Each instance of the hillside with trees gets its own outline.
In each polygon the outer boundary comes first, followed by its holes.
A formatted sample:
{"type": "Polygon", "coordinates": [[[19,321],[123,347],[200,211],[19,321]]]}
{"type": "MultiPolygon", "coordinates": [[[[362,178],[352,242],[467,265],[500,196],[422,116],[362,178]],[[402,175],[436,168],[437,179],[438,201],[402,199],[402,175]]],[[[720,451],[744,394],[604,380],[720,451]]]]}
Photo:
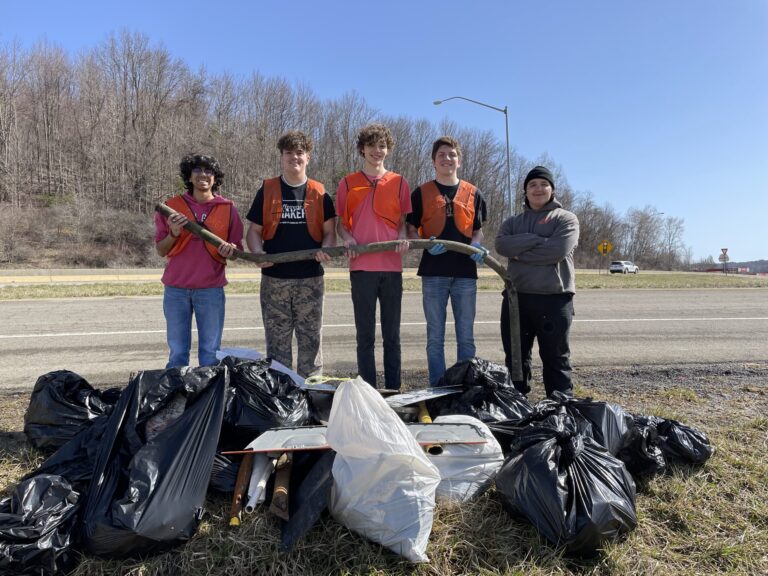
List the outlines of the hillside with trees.
{"type": "MultiPolygon", "coordinates": [[[[336,99],[320,99],[307,84],[291,84],[280,77],[266,77],[255,71],[246,78],[192,69],[143,35],[123,30],[92,49],[74,57],[55,45],[40,44],[26,51],[15,44],[0,45],[0,267],[103,267],[159,265],[152,246],[152,215],[154,204],[183,189],[178,173],[178,161],[186,152],[199,151],[217,156],[227,174],[221,190],[234,199],[241,214],[245,214],[262,179],[279,173],[278,137],[287,130],[300,129],[312,135],[315,145],[309,173],[333,191],[342,175],[360,168],[354,141],[358,129],[373,120],[388,124],[397,142],[388,164],[406,177],[413,186],[434,177],[429,153],[431,142],[442,133],[460,140],[464,155],[461,177],[476,184],[487,198],[489,219],[485,237],[492,239],[508,211],[505,148],[492,132],[470,129],[448,121],[436,125],[424,119],[388,115],[371,107],[353,90],[336,99]]],[[[522,180],[533,164],[547,164],[557,176],[557,197],[580,218],[582,238],[575,258],[579,267],[595,267],[606,260],[597,252],[598,243],[608,238],[615,248],[608,259],[632,259],[643,268],[678,269],[691,265],[691,252],[683,243],[684,221],[647,206],[618,214],[609,204],[570,187],[565,169],[551,157],[528,159],[511,150],[511,170],[517,210],[522,206],[522,180]]]]}

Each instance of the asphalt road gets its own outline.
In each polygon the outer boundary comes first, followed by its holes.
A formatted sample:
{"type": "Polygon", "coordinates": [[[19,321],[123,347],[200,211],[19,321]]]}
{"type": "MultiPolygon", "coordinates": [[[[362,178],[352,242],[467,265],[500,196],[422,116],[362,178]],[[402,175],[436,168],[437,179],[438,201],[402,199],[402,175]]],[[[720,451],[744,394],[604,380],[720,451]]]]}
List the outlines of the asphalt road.
{"type": "MultiPolygon", "coordinates": [[[[609,366],[768,361],[768,292],[763,289],[718,289],[714,290],[584,290],[575,299],[576,315],[572,333],[572,359],[575,366],[609,366]]],[[[76,371],[96,387],[126,383],[132,372],[163,367],[167,358],[161,297],[139,298],[57,299],[0,302],[0,390],[30,390],[38,376],[58,368],[76,371]]],[[[323,352],[327,371],[352,372],[355,368],[355,334],[350,295],[335,293],[326,295],[323,352]]],[[[229,296],[223,345],[264,350],[264,338],[257,296],[229,296]]],[[[403,369],[425,369],[425,332],[420,293],[407,293],[403,300],[402,341],[403,369]]],[[[497,318],[502,296],[495,292],[479,293],[476,338],[478,356],[498,361],[503,359],[497,318]]],[[[450,325],[446,358],[450,366],[456,356],[450,325]]]]}

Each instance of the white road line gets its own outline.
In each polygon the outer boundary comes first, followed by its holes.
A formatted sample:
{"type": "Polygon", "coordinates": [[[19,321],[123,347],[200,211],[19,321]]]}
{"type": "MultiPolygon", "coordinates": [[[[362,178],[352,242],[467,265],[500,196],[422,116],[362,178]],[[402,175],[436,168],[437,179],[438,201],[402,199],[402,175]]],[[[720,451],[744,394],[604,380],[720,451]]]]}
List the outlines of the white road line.
{"type": "MultiPolygon", "coordinates": [[[[707,317],[705,318],[636,318],[588,319],[574,319],[574,323],[618,323],[641,322],[701,322],[724,321],[767,321],[768,317],[707,317]]],[[[29,334],[14,334],[0,335],[0,340],[31,338],[53,338],[76,337],[111,336],[137,335],[146,334],[164,334],[166,329],[156,330],[110,331],[94,332],[37,333],[29,334]]],[[[249,331],[263,331],[262,325],[252,327],[225,327],[224,332],[249,331]]],[[[323,329],[344,328],[354,328],[355,324],[325,324],[323,329]]],[[[476,321],[475,325],[499,325],[499,319],[489,321],[476,321]]],[[[403,322],[400,326],[425,326],[426,322],[403,322]]],[[[454,323],[448,320],[448,326],[454,323]]],[[[196,332],[195,327],[192,332],[196,332]]]]}
{"type": "Polygon", "coordinates": [[[620,319],[574,319],[574,322],[594,323],[633,322],[679,322],[702,321],[735,321],[739,320],[760,321],[768,320],[768,317],[708,317],[704,318],[642,318],[620,319]]]}
{"type": "Polygon", "coordinates": [[[94,332],[88,332],[52,333],[41,333],[29,334],[7,335],[0,335],[0,339],[29,338],[41,338],[64,337],[80,337],[103,336],[116,336],[142,334],[164,334],[166,330],[137,330],[135,331],[116,331],[94,332]]]}

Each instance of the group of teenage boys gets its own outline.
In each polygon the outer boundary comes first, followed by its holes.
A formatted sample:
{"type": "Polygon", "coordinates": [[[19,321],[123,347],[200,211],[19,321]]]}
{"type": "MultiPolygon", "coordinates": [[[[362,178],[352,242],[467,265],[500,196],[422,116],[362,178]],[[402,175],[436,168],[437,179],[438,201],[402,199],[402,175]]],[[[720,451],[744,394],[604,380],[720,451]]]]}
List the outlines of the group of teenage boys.
{"type": "MultiPolygon", "coordinates": [[[[437,241],[423,253],[418,270],[422,283],[423,306],[427,327],[427,355],[430,386],[437,385],[446,368],[444,350],[447,303],[450,299],[455,325],[458,362],[476,356],[473,330],[476,310],[477,266],[489,251],[482,246],[486,204],[479,189],[458,177],[463,155],[458,141],[446,135],[434,141],[431,154],[436,177],[411,191],[407,179],[384,166],[395,144],[390,130],[382,124],[370,124],[357,135],[357,150],[363,161],[362,169],[342,178],[337,187],[335,204],[321,183],[307,177],[313,146],[310,136],[294,130],[279,138],[281,175],[263,181],[247,213],[246,245],[253,254],[267,254],[316,249],[314,260],[285,263],[262,263],[260,301],[268,356],[290,368],[293,364],[292,343],[295,334],[298,352],[296,370],[303,378],[322,373],[321,329],[324,293],[323,266],[331,257],[321,249],[343,243],[348,258],[356,334],[357,373],[368,383],[377,387],[375,355],[376,309],[378,302],[383,343],[384,388],[401,389],[400,323],[403,286],[402,256],[409,248],[409,239],[427,238],[437,241]],[[355,247],[375,242],[394,242],[394,251],[369,253],[355,247]],[[447,249],[440,239],[473,245],[477,250],[470,256],[447,249]]],[[[170,217],[155,216],[157,253],[168,258],[162,281],[165,285],[164,304],[170,354],[167,367],[189,365],[192,316],[197,320],[200,365],[214,364],[224,324],[225,259],[242,246],[243,227],[233,203],[216,193],[224,176],[217,161],[210,156],[192,155],[184,158],[179,169],[188,191],[166,202],[176,212],[170,217]],[[182,227],[192,219],[227,241],[216,250],[182,227]]],[[[537,234],[535,218],[525,232],[508,227],[506,232],[496,239],[497,252],[510,257],[510,272],[529,274],[525,266],[539,266],[535,257],[551,239],[537,234]],[[503,237],[522,233],[522,245],[503,237]]],[[[570,391],[568,336],[570,315],[560,323],[554,351],[544,360],[554,377],[544,371],[546,389],[570,391]]],[[[525,181],[537,186],[536,212],[564,212],[554,197],[554,179],[546,168],[536,167],[525,181]]],[[[514,383],[522,391],[531,382],[530,361],[533,337],[543,344],[542,317],[527,324],[528,335],[522,334],[524,381],[514,383]]],[[[576,222],[575,237],[559,246],[572,273],[572,252],[579,232],[576,222]]],[[[557,295],[570,306],[573,284],[557,289],[557,295]]],[[[507,334],[502,323],[507,365],[511,363],[507,334]]],[[[543,316],[549,317],[553,309],[539,304],[543,316]]],[[[531,207],[526,189],[526,210],[531,207]]],[[[546,301],[549,294],[538,294],[546,301]]]]}

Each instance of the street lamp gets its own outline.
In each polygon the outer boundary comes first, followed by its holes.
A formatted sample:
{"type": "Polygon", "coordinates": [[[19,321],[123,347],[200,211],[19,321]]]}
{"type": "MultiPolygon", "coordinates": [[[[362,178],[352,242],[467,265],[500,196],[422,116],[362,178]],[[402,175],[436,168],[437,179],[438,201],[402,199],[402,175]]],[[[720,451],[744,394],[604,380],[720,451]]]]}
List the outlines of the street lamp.
{"type": "Polygon", "coordinates": [[[515,210],[511,180],[510,148],[509,141],[508,114],[508,107],[501,108],[494,106],[472,99],[461,96],[453,96],[448,98],[433,101],[433,105],[439,105],[449,100],[458,99],[467,101],[503,113],[505,117],[506,151],[507,181],[507,189],[510,208],[510,216],[514,216],[515,210]]]}

